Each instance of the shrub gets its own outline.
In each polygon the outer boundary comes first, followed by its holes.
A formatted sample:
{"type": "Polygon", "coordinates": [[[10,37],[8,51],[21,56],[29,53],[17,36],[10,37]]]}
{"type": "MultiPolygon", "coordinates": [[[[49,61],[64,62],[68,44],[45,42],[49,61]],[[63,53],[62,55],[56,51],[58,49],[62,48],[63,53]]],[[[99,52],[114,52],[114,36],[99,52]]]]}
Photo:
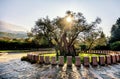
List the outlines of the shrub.
{"type": "Polygon", "coordinates": [[[26,57],[28,56],[23,56],[21,59],[21,61],[28,61],[30,60],[26,57]]]}
{"type": "Polygon", "coordinates": [[[109,45],[103,45],[105,46],[98,45],[96,46],[92,49],[97,50],[109,50],[109,48],[110,50],[109,45]]]}
{"type": "Polygon", "coordinates": [[[110,44],[111,51],[112,50],[120,51],[120,41],[117,41],[110,44]]]}

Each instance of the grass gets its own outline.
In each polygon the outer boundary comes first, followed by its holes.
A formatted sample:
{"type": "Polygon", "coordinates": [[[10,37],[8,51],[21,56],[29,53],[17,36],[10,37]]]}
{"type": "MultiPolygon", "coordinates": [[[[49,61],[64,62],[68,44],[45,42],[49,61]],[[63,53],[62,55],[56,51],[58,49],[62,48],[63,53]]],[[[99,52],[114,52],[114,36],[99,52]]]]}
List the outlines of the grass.
{"type": "Polygon", "coordinates": [[[91,57],[93,56],[97,56],[97,61],[99,61],[99,56],[104,56],[106,55],[96,54],[87,54],[81,53],[83,54],[79,54],[80,58],[81,58],[81,62],[83,62],[83,57],[88,56],[90,60],[91,63],[91,57]]]}
{"type": "Polygon", "coordinates": [[[40,50],[35,49],[32,49],[28,50],[0,50],[0,53],[22,53],[35,52],[44,52],[42,53],[47,52],[51,52],[49,53],[53,52],[55,53],[55,51],[53,50],[47,50],[43,49],[45,50],[40,49],[40,50]]]}
{"type": "Polygon", "coordinates": [[[10,53],[21,53],[30,52],[30,50],[0,50],[0,54],[2,52],[3,53],[7,53],[5,52],[10,53]]]}
{"type": "MultiPolygon", "coordinates": [[[[51,60],[51,58],[56,56],[56,53],[53,53],[49,54],[43,54],[39,56],[44,56],[44,60],[45,58],[45,56],[49,56],[50,58],[50,62],[51,60]]],[[[58,60],[58,59],[59,58],[55,59],[58,60]]]]}
{"type": "Polygon", "coordinates": [[[53,57],[57,55],[54,53],[52,54],[43,54],[40,56],[46,56],[53,57]]]}

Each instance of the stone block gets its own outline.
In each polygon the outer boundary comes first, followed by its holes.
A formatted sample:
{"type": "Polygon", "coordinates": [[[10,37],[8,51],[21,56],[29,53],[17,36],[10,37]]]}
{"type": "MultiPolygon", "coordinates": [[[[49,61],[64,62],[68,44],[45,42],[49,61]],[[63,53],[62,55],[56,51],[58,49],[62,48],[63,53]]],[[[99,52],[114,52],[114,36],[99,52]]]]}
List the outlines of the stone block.
{"type": "Polygon", "coordinates": [[[83,63],[85,67],[89,67],[90,61],[89,62],[89,57],[87,56],[83,58],[83,63]]]}
{"type": "Polygon", "coordinates": [[[72,66],[72,56],[67,56],[67,66],[72,66]]]}
{"type": "Polygon", "coordinates": [[[38,62],[39,60],[39,55],[35,55],[35,61],[38,62]]]}
{"type": "Polygon", "coordinates": [[[30,60],[32,60],[32,54],[30,54],[30,60]]]}
{"type": "Polygon", "coordinates": [[[50,64],[50,57],[49,56],[45,56],[45,64],[50,64]]]}
{"type": "Polygon", "coordinates": [[[119,60],[119,55],[115,55],[116,59],[116,62],[119,62],[120,58],[119,60]]]}
{"type": "Polygon", "coordinates": [[[111,56],[110,55],[106,55],[106,64],[109,65],[111,64],[111,56]]]}
{"type": "Polygon", "coordinates": [[[116,59],[115,55],[111,55],[111,63],[115,64],[116,63],[116,59]]]}
{"type": "Polygon", "coordinates": [[[62,66],[64,65],[64,56],[59,56],[59,65],[62,66]]]}
{"type": "Polygon", "coordinates": [[[75,56],[75,65],[79,67],[81,66],[81,61],[79,56],[75,56]]]}
{"type": "Polygon", "coordinates": [[[51,65],[56,65],[57,64],[56,61],[56,57],[51,57],[51,65]]]}
{"type": "Polygon", "coordinates": [[[98,57],[95,56],[91,57],[92,63],[93,66],[97,66],[98,65],[97,58],[98,57]]]}
{"type": "Polygon", "coordinates": [[[119,58],[119,63],[120,61],[120,54],[118,54],[119,58]]]}
{"type": "Polygon", "coordinates": [[[105,57],[104,56],[100,56],[99,59],[99,64],[102,66],[106,65],[105,64],[105,57]]]}
{"type": "Polygon", "coordinates": [[[39,59],[39,63],[44,63],[44,56],[40,56],[39,59]]]}
{"type": "Polygon", "coordinates": [[[32,54],[32,61],[35,61],[35,56],[36,55],[32,54]]]}
{"type": "Polygon", "coordinates": [[[30,59],[31,59],[31,54],[27,54],[27,58],[30,59]]]}

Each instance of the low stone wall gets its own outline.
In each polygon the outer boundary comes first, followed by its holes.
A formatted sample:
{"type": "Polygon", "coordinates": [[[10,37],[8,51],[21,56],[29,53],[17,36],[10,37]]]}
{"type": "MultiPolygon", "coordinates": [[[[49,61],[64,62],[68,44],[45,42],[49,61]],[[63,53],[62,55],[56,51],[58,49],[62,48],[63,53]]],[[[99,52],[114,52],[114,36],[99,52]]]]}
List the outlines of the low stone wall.
{"type": "Polygon", "coordinates": [[[103,54],[107,55],[114,54],[120,54],[120,52],[118,51],[105,50],[90,50],[86,51],[82,51],[79,53],[83,53],[94,54],[103,54]]]}
{"type": "MultiPolygon", "coordinates": [[[[91,57],[91,62],[90,62],[90,58],[87,56],[83,57],[83,62],[81,63],[81,59],[79,56],[75,56],[75,65],[79,67],[82,66],[80,65],[82,64],[87,67],[89,67],[90,63],[93,67],[94,66],[102,65],[100,66],[115,64],[120,62],[120,54],[115,54],[113,55],[99,56],[100,57],[94,56],[91,57]]],[[[59,55],[58,60],[57,62],[56,57],[52,57],[50,58],[49,56],[45,56],[44,58],[44,56],[40,56],[36,54],[30,53],[31,54],[27,54],[27,58],[30,60],[34,61],[41,64],[46,64],[57,65],[57,64],[61,66],[65,65],[64,64],[64,56],[60,56],[59,55]]],[[[67,56],[67,66],[72,66],[72,56],[67,56]]]]}

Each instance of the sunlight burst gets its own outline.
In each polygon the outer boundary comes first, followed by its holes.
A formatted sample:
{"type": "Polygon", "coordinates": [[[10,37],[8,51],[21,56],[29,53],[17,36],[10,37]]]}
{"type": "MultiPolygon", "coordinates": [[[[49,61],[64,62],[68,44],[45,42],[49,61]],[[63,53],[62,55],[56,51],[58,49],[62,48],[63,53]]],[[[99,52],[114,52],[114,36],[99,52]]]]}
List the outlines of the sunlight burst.
{"type": "Polygon", "coordinates": [[[72,18],[70,16],[66,18],[66,20],[67,22],[71,22],[72,20],[72,18]]]}

